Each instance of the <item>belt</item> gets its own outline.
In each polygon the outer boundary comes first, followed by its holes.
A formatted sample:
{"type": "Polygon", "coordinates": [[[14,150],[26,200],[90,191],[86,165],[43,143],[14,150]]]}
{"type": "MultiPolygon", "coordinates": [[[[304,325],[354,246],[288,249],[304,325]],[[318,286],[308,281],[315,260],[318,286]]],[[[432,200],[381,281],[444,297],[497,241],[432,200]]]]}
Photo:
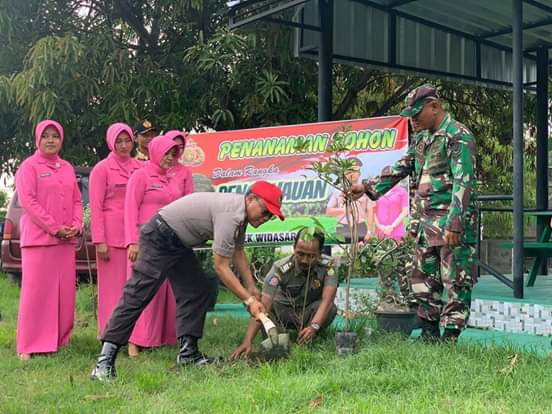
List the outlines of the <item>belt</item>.
{"type": "Polygon", "coordinates": [[[167,236],[171,237],[175,239],[180,240],[176,233],[174,231],[158,213],[154,218],[154,222],[156,226],[159,231],[167,236]]]}

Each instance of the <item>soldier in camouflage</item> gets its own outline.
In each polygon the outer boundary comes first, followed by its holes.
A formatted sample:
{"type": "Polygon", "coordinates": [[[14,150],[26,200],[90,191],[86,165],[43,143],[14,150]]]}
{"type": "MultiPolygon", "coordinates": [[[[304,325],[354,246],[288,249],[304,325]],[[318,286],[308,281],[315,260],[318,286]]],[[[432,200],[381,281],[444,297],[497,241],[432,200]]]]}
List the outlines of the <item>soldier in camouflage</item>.
{"type": "Polygon", "coordinates": [[[353,195],[366,194],[375,200],[412,172],[415,173],[417,187],[414,200],[418,221],[417,225],[415,257],[411,280],[412,288],[418,304],[418,314],[421,320],[423,338],[432,339],[440,337],[439,324],[445,328],[443,338],[454,342],[465,327],[469,316],[473,281],[475,275],[476,209],[475,138],[465,126],[452,118],[443,108],[437,90],[432,85],[424,85],[412,91],[406,98],[407,107],[401,112],[402,116],[410,117],[416,134],[414,143],[410,146],[406,155],[393,165],[390,171],[352,188],[353,195]],[[441,297],[445,287],[448,293],[448,300],[444,304],[441,297]]]}
{"type": "MultiPolygon", "coordinates": [[[[331,323],[336,315],[337,309],[334,303],[338,282],[332,259],[321,254],[324,244],[324,234],[320,232],[314,233],[314,238],[310,240],[301,237],[302,232],[298,232],[295,242],[293,255],[284,258],[275,262],[266,277],[262,291],[262,302],[273,321],[277,324],[279,329],[293,329],[298,331],[297,343],[302,344],[310,342],[312,338],[331,323]]],[[[251,319],[242,344],[235,349],[231,355],[232,360],[250,354],[253,340],[261,327],[258,321],[251,319]]]]}
{"type": "MultiPolygon", "coordinates": [[[[398,264],[403,267],[398,271],[399,284],[401,293],[410,307],[414,308],[417,306],[415,297],[412,292],[411,277],[414,267],[414,253],[412,250],[405,259],[398,264]]],[[[417,178],[414,168],[406,179],[409,179],[409,222],[406,231],[408,239],[416,239],[419,228],[419,216],[416,204],[417,178]]],[[[415,145],[416,140],[423,139],[423,137],[418,137],[419,134],[427,134],[427,131],[415,132],[413,129],[412,122],[409,122],[409,147],[415,145]]]]}

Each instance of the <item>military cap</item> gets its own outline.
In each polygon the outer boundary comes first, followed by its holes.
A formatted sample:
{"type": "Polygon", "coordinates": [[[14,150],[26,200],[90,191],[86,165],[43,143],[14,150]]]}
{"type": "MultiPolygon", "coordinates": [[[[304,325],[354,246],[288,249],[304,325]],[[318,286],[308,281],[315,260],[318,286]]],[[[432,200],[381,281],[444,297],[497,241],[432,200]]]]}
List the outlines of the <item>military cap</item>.
{"type": "Polygon", "coordinates": [[[411,91],[406,97],[405,102],[406,107],[401,111],[400,115],[407,117],[412,117],[418,114],[422,109],[427,98],[428,99],[439,99],[439,95],[435,87],[429,84],[425,84],[411,91]]]}

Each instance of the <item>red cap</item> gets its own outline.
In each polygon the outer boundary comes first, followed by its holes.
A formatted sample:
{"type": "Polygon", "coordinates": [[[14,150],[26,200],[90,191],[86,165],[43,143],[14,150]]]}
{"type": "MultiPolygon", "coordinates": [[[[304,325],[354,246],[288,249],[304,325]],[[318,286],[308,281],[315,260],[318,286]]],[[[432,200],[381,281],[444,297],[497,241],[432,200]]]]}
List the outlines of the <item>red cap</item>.
{"type": "Polygon", "coordinates": [[[281,189],[277,186],[266,181],[257,181],[250,187],[250,191],[258,196],[263,199],[267,208],[269,212],[278,217],[282,220],[286,219],[281,211],[282,198],[283,196],[281,189]]]}

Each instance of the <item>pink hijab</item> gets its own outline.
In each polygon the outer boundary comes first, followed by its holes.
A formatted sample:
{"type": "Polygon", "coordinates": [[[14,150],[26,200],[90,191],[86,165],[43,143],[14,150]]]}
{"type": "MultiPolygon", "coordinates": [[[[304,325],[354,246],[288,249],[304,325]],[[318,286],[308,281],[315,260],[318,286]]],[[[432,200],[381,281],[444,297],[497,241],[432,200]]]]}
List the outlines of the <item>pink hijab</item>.
{"type": "MultiPolygon", "coordinates": [[[[171,130],[164,134],[164,136],[174,141],[176,138],[180,138],[184,141],[184,146],[186,145],[186,141],[188,134],[187,132],[176,130],[171,130]]],[[[174,160],[173,164],[176,165],[178,164],[178,161],[182,155],[182,154],[178,148],[178,153],[174,160]]]]}
{"type": "Polygon", "coordinates": [[[122,156],[116,152],[115,145],[116,139],[121,133],[126,132],[133,141],[133,133],[131,128],[127,124],[118,122],[113,124],[107,129],[106,136],[106,142],[109,149],[111,151],[107,158],[113,160],[120,167],[122,171],[129,172],[129,168],[132,163],[132,159],[129,153],[127,156],[122,156]]]}
{"type": "Polygon", "coordinates": [[[148,151],[150,159],[147,165],[152,170],[161,175],[166,175],[167,169],[161,168],[160,163],[163,157],[173,148],[179,145],[172,139],[164,135],[159,135],[151,140],[148,146],[148,151]]]}
{"type": "Polygon", "coordinates": [[[42,134],[46,128],[50,127],[54,127],[60,135],[61,142],[63,145],[64,137],[64,131],[62,125],[56,121],[52,120],[44,120],[39,122],[35,129],[35,144],[37,149],[35,153],[43,159],[47,161],[48,164],[54,164],[59,162],[60,158],[58,154],[54,154],[50,155],[45,154],[40,150],[39,146],[42,134]]]}

